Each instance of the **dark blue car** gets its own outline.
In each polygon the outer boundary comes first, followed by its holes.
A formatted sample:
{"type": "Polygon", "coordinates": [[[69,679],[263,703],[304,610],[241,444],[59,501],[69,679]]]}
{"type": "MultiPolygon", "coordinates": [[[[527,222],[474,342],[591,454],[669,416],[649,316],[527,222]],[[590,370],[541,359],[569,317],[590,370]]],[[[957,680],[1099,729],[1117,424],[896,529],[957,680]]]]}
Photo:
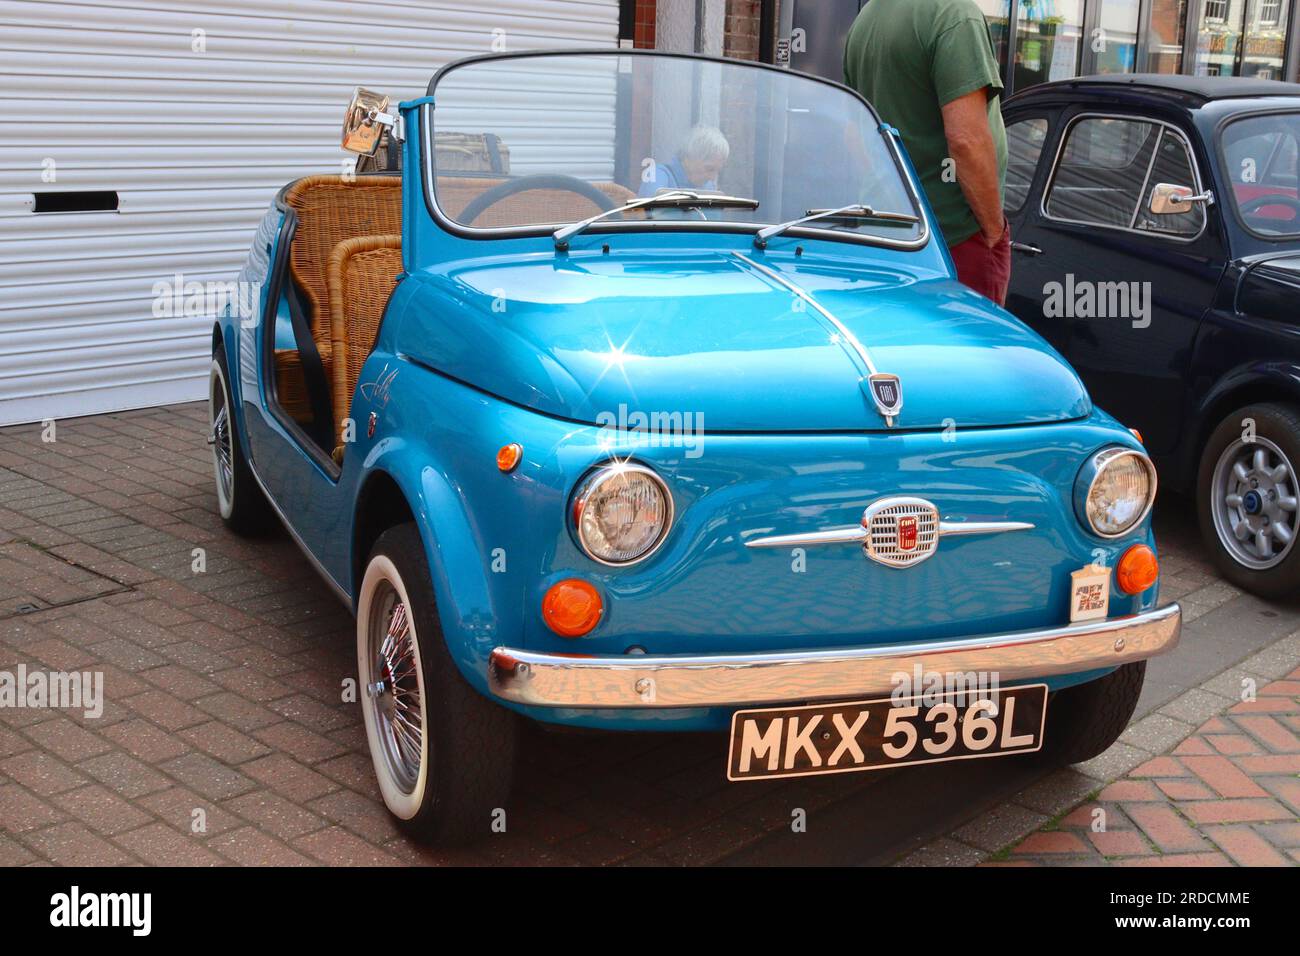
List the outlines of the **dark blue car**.
{"type": "Polygon", "coordinates": [[[1166,486],[1194,493],[1204,537],[1225,577],[1245,589],[1273,596],[1300,592],[1296,467],[1300,465],[1300,200],[1297,194],[1297,143],[1300,139],[1300,85],[1247,78],[1126,75],[1088,77],[1038,86],[1008,100],[1004,109],[1010,147],[1006,203],[1015,252],[1008,308],[1046,337],[1077,369],[1097,404],[1140,432],[1166,486]]]}

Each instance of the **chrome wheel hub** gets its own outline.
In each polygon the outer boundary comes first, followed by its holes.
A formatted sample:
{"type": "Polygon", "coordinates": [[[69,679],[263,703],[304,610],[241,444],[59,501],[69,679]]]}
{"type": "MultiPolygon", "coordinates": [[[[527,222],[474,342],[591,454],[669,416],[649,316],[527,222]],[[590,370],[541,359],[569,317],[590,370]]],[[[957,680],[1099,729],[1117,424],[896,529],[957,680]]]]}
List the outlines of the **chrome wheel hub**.
{"type": "Polygon", "coordinates": [[[367,703],[371,708],[385,763],[394,783],[406,794],[413,791],[419,779],[423,757],[423,708],[415,633],[406,608],[391,585],[383,584],[374,601],[368,631],[370,669],[365,687],[367,703]]]}
{"type": "Polygon", "coordinates": [[[1209,504],[1218,537],[1234,560],[1251,569],[1264,570],[1281,563],[1294,545],[1297,529],[1297,486],[1293,464],[1275,443],[1258,436],[1251,442],[1236,440],[1225,449],[1216,465],[1211,486],[1209,504]]]}

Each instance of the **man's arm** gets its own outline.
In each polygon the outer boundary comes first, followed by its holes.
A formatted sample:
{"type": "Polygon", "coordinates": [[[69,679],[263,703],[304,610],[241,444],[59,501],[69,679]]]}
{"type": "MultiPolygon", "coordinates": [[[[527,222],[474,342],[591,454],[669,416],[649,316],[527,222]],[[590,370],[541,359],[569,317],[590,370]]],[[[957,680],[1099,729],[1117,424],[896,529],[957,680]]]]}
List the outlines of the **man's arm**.
{"type": "Polygon", "coordinates": [[[1001,203],[997,154],[988,120],[988,88],[984,87],[954,99],[942,107],[943,122],[950,157],[954,162],[958,183],[979,225],[985,242],[991,247],[1002,237],[1006,223],[1001,203]]]}

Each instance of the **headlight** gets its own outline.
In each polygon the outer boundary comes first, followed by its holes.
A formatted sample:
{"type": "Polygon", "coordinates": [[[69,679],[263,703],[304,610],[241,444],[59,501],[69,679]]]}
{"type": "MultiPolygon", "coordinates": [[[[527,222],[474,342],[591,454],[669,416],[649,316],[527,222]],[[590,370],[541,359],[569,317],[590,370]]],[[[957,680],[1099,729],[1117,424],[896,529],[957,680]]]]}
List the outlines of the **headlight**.
{"type": "Polygon", "coordinates": [[[1145,454],[1133,449],[1118,447],[1108,447],[1095,453],[1081,470],[1076,486],[1075,501],[1080,517],[1097,535],[1108,538],[1118,537],[1131,529],[1146,517],[1154,502],[1157,483],[1155,468],[1145,454]]]}
{"type": "Polygon", "coordinates": [[[572,512],[576,536],[583,550],[596,561],[611,565],[629,564],[647,557],[661,544],[672,521],[673,505],[671,495],[662,479],[649,468],[638,464],[620,463],[598,468],[581,482],[574,494],[572,512]]]}

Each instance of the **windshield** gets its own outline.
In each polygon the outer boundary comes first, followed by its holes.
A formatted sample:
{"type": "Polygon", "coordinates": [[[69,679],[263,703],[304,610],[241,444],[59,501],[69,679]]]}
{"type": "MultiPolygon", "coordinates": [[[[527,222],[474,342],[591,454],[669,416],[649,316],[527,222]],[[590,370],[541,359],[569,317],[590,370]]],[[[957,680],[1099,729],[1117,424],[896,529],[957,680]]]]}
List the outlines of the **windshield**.
{"type": "Polygon", "coordinates": [[[1234,121],[1225,127],[1221,135],[1227,175],[1232,185],[1233,198],[1244,226],[1264,238],[1294,238],[1300,235],[1300,197],[1297,193],[1297,143],[1300,139],[1300,112],[1251,116],[1234,121]]]}
{"type": "Polygon", "coordinates": [[[573,223],[662,190],[689,190],[752,200],[758,204],[676,205],[620,212],[590,226],[590,232],[628,227],[651,228],[658,222],[697,222],[699,228],[749,228],[801,218],[812,212],[864,203],[876,211],[907,214],[897,220],[854,217],[825,218],[799,228],[874,237],[879,241],[909,245],[923,239],[923,226],[896,159],[869,108],[845,89],[808,77],[746,64],[670,55],[561,53],[482,59],[452,67],[434,79],[432,191],[439,211],[458,225],[482,229],[557,226],[573,223]]]}

